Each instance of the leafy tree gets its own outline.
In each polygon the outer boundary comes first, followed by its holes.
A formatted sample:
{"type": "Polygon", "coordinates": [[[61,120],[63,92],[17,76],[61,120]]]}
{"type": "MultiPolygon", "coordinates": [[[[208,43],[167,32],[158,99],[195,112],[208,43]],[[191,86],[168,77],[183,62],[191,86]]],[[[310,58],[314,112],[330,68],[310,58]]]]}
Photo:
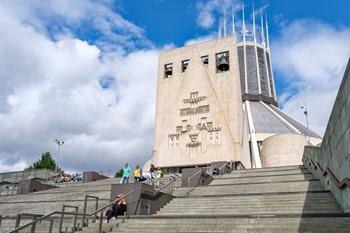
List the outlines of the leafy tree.
{"type": "Polygon", "coordinates": [[[120,170],[115,173],[115,178],[120,177],[124,176],[123,175],[123,169],[121,168],[120,170]]]}
{"type": "Polygon", "coordinates": [[[28,166],[27,170],[40,169],[48,169],[56,171],[61,171],[61,168],[59,168],[55,160],[53,159],[51,154],[49,153],[51,152],[46,152],[42,154],[40,159],[35,162],[29,167],[28,166]]]}

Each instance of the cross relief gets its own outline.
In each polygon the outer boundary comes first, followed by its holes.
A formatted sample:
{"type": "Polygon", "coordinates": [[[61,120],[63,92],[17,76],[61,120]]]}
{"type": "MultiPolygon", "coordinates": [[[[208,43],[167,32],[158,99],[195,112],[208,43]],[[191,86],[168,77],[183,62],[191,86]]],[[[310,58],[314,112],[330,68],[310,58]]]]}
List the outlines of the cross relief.
{"type": "Polygon", "coordinates": [[[168,142],[169,148],[178,148],[182,147],[191,148],[195,148],[202,147],[202,151],[208,145],[214,145],[221,144],[221,131],[222,127],[214,126],[213,122],[208,121],[208,115],[210,110],[210,106],[206,103],[207,97],[205,96],[200,96],[198,92],[191,92],[190,97],[183,100],[184,108],[180,109],[181,124],[176,127],[175,133],[170,133],[168,136],[169,144],[168,142]]]}

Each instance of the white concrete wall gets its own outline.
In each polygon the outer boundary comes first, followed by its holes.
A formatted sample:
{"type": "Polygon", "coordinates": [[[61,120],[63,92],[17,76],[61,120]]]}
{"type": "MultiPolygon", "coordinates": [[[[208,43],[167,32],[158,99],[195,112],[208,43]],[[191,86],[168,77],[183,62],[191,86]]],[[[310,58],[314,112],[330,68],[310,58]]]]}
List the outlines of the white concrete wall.
{"type": "Polygon", "coordinates": [[[175,49],[161,53],[159,57],[156,118],[155,138],[153,155],[151,161],[158,167],[175,167],[193,165],[206,164],[217,161],[241,160],[243,156],[243,115],[239,74],[238,69],[237,50],[234,45],[236,37],[228,37],[175,49]],[[190,116],[180,116],[180,109],[189,108],[190,104],[183,102],[189,98],[192,92],[198,92],[198,97],[204,97],[195,107],[209,105],[209,112],[197,114],[190,116]],[[216,73],[216,53],[229,52],[230,71],[216,73]],[[173,63],[173,77],[164,78],[164,64],[173,63]],[[191,141],[189,134],[191,133],[198,133],[196,140],[201,145],[192,147],[187,146],[191,141]],[[190,59],[186,72],[181,72],[181,61],[190,59]],[[209,54],[209,65],[203,64],[201,57],[209,54]],[[197,129],[198,124],[205,125],[204,129],[197,129]],[[184,130],[187,126],[192,127],[190,131],[184,130]]]}
{"type": "Polygon", "coordinates": [[[279,134],[272,136],[265,139],[262,144],[261,153],[262,166],[265,167],[283,166],[296,165],[302,164],[302,158],[305,144],[307,146],[307,141],[304,135],[294,134],[279,134]]]}

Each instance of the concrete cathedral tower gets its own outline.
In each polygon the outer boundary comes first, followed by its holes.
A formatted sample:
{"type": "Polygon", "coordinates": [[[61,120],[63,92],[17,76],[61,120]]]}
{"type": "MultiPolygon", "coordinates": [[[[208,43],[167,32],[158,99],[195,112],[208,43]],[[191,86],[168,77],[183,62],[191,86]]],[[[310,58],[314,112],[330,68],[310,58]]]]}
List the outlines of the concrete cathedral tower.
{"type": "Polygon", "coordinates": [[[175,49],[161,53],[159,57],[155,138],[153,154],[151,159],[146,163],[145,168],[151,163],[158,167],[165,168],[171,168],[176,172],[183,167],[204,166],[216,161],[241,161],[246,168],[277,166],[300,164],[304,146],[308,144],[317,144],[322,140],[319,136],[281,111],[278,107],[271,61],[268,33],[268,25],[266,15],[264,28],[263,12],[260,12],[260,26],[258,30],[255,23],[256,14],[253,6],[252,25],[246,26],[244,7],[242,7],[242,22],[241,33],[236,33],[233,10],[232,6],[232,35],[227,36],[226,25],[226,10],[224,14],[224,19],[220,21],[217,39],[175,49]],[[222,37],[222,27],[224,32],[222,37]]]}
{"type": "Polygon", "coordinates": [[[236,37],[232,36],[203,43],[188,46],[161,53],[159,59],[156,118],[155,141],[152,161],[156,166],[176,168],[198,165],[206,165],[214,161],[244,160],[243,155],[243,118],[237,53],[234,46],[236,37]]]}

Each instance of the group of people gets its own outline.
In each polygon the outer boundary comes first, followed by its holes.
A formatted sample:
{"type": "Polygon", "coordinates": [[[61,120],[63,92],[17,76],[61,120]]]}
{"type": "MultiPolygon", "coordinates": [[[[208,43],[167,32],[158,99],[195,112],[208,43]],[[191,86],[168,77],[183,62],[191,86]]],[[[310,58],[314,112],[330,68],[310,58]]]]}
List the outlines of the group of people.
{"type": "MultiPolygon", "coordinates": [[[[147,171],[142,172],[140,166],[138,165],[136,165],[134,172],[134,182],[137,183],[142,182],[148,180],[152,181],[152,184],[155,179],[157,180],[164,176],[161,170],[156,168],[152,163],[150,166],[150,169],[147,171]]],[[[123,169],[123,173],[121,183],[129,183],[129,178],[131,173],[131,169],[128,164],[129,163],[126,163],[123,169]]]]}
{"type": "MultiPolygon", "coordinates": [[[[154,185],[154,181],[158,181],[162,176],[163,178],[163,174],[161,170],[156,168],[152,163],[148,171],[143,171],[142,173],[140,166],[136,165],[135,169],[133,172],[134,182],[136,183],[143,182],[148,180],[151,181],[152,185],[154,185]]],[[[113,203],[111,207],[106,213],[106,218],[105,223],[107,223],[112,219],[116,218],[121,215],[125,215],[127,211],[127,204],[123,194],[119,194],[117,200],[113,203]]],[[[131,175],[132,171],[128,163],[126,163],[123,169],[123,173],[121,181],[121,183],[129,183],[129,179],[131,175]]]]}
{"type": "Polygon", "coordinates": [[[57,178],[55,181],[56,183],[60,183],[75,182],[81,182],[82,180],[82,174],[77,173],[75,174],[69,174],[61,173],[57,178]]]}

